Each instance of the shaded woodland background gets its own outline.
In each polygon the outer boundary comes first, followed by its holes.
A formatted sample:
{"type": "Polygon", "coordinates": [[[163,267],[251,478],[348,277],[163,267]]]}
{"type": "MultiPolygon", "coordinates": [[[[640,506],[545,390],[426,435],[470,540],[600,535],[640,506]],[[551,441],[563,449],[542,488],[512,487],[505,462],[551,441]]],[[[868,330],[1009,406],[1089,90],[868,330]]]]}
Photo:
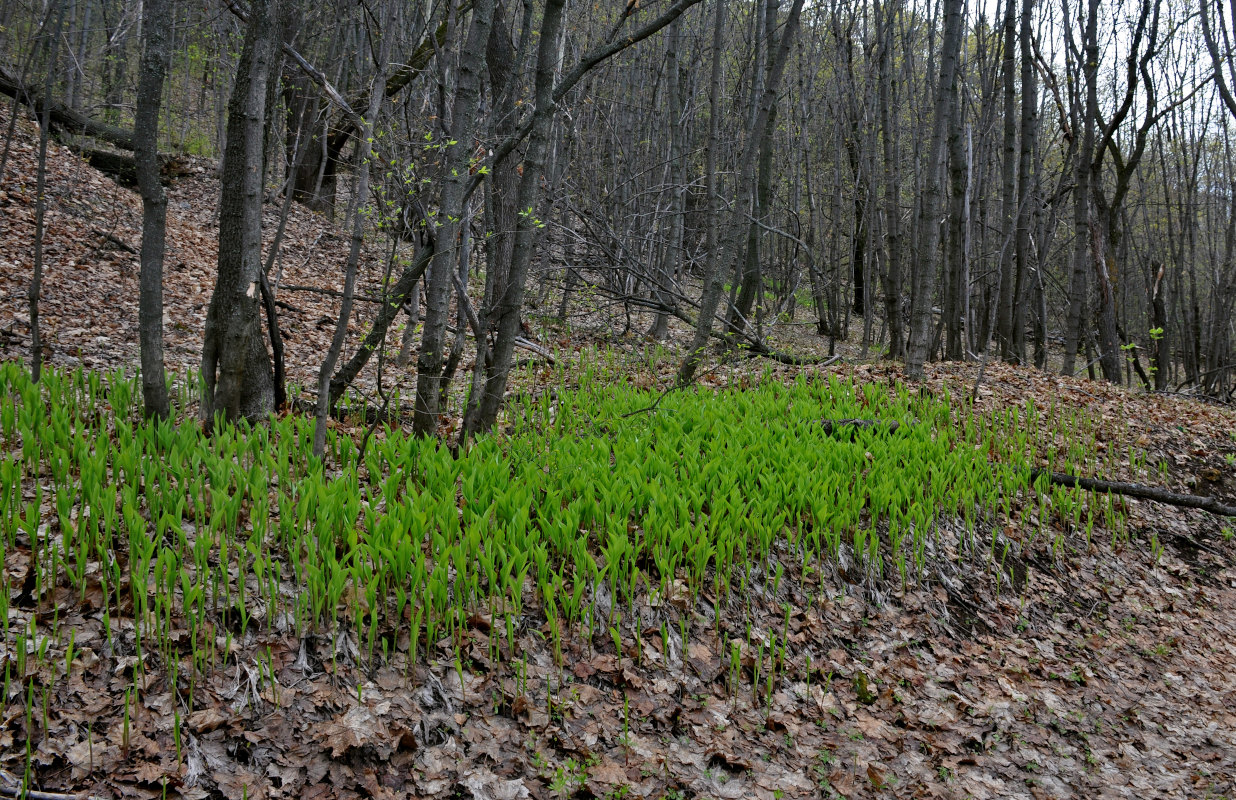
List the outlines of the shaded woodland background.
{"type": "MultiPolygon", "coordinates": [[[[204,330],[204,414],[256,417],[285,402],[277,317],[283,224],[292,201],[333,218],[353,233],[351,254],[337,269],[341,319],[318,381],[322,408],[336,401],[383,342],[399,367],[416,360],[416,429],[434,432],[452,383],[466,387],[465,435],[489,428],[497,416],[517,347],[529,346],[529,319],[569,317],[578,310],[621,309],[628,332],[686,340],[679,381],[693,377],[711,339],[785,362],[804,360],[772,343],[771,332],[801,324],[827,340],[906,360],[908,376],[921,376],[924,360],[993,358],[1154,389],[1230,398],[1236,389],[1232,314],[1236,293],[1233,151],[1236,18],[1217,0],[1180,6],[1156,0],[962,3],[665,2],[591,5],[564,2],[361,3],[339,7],[278,0],[250,4],[57,0],[0,4],[0,89],[93,164],[140,188],[147,207],[146,238],[161,229],[162,188],[194,157],[220,158],[219,273],[204,330]],[[365,309],[366,344],[345,352],[347,323],[361,313],[355,300],[357,268],[382,271],[381,312],[365,309]],[[261,204],[281,208],[278,234],[262,249],[261,204]]],[[[143,251],[143,359],[161,352],[161,246],[143,251]]],[[[42,254],[36,241],[31,299],[34,328],[42,254]]],[[[161,354],[144,371],[161,374],[161,354]]]]}

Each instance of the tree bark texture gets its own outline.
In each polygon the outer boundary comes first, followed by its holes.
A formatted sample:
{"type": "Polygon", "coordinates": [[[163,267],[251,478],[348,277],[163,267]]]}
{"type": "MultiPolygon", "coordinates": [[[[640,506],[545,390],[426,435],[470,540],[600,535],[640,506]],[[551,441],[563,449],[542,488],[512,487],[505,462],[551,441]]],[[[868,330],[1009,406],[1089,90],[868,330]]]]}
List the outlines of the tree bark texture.
{"type": "Polygon", "coordinates": [[[170,60],[171,8],[172,0],[144,0],[142,24],[144,48],[139,68],[137,101],[133,139],[138,186],[142,197],[143,215],[139,286],[139,331],[143,401],[146,416],[163,419],[170,413],[165,377],[163,342],[163,272],[167,199],[161,181],[158,153],[158,126],[164,80],[170,60]]]}
{"type": "Polygon", "coordinates": [[[227,420],[260,420],[274,409],[274,381],[271,363],[262,334],[260,307],[260,279],[262,272],[262,207],[268,82],[275,71],[279,45],[277,25],[279,0],[256,0],[250,5],[248,26],[228,110],[227,143],[224,154],[220,208],[218,273],[206,320],[202,361],[203,394],[200,413],[204,424],[209,428],[218,412],[227,420]]]}
{"type": "Polygon", "coordinates": [[[494,0],[477,0],[473,7],[466,45],[461,53],[449,141],[445,145],[444,168],[440,176],[441,196],[437,217],[437,247],[427,275],[423,334],[417,362],[418,376],[412,429],[419,435],[434,435],[437,431],[446,329],[457,251],[461,238],[461,229],[477,115],[481,94],[481,78],[494,10],[494,0]]]}
{"type": "Polygon", "coordinates": [[[913,278],[910,333],[905,375],[912,380],[923,380],[924,364],[930,353],[933,336],[932,324],[934,296],[940,241],[943,171],[947,154],[946,137],[952,100],[956,93],[955,82],[963,28],[964,0],[944,0],[944,28],[930,140],[927,152],[926,174],[918,221],[918,242],[913,278]]]}

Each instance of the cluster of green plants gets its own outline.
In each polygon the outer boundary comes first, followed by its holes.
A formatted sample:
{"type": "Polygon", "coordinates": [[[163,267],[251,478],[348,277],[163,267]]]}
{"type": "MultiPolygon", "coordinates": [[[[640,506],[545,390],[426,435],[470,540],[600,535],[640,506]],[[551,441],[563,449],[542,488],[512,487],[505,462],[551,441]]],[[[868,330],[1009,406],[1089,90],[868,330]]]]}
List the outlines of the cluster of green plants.
{"type": "MultiPolygon", "coordinates": [[[[385,426],[363,443],[332,427],[325,462],[311,457],[313,420],[290,414],[258,426],[218,424],[210,437],[187,413],[197,400],[193,381],[178,385],[173,421],[142,420],[135,377],[49,370],[38,385],[15,363],[0,364],[0,543],[5,553],[28,553],[31,579],[18,586],[4,573],[0,604],[5,660],[5,700],[46,690],[73,662],[74,634],[62,625],[72,602],[92,595],[112,651],[135,655],[134,678],[155,667],[192,699],[194,684],[258,628],[351,637],[364,660],[410,663],[446,655],[462,670],[460,648],[478,614],[489,621],[491,657],[514,663],[526,611],[540,618],[559,660],[565,636],[643,656],[639,607],[679,608],[680,618],[659,624],[663,653],[686,631],[703,594],[719,606],[744,608],[755,594],[780,604],[787,567],[805,578],[843,561],[866,580],[905,585],[921,580],[940,553],[941,519],[964,529],[971,554],[990,552],[992,565],[1002,561],[1010,541],[991,532],[994,516],[1023,522],[1027,545],[1049,525],[1057,548],[1068,531],[1121,528],[1112,503],[1071,490],[1027,485],[1027,467],[1042,460],[1064,470],[1092,459],[1094,440],[1078,419],[1053,408],[977,416],[966,403],[906,388],[805,376],[787,385],[767,378],[748,390],[685,390],[661,396],[619,381],[610,358],[587,351],[558,374],[575,382],[513,401],[504,432],[459,450],[385,426]],[[853,418],[900,422],[900,427],[826,426],[823,421],[853,418]],[[1040,454],[1040,443],[1055,438],[1065,445],[1040,454]]],[[[788,628],[759,649],[753,681],[771,693],[773,675],[786,663],[788,628]]]]}

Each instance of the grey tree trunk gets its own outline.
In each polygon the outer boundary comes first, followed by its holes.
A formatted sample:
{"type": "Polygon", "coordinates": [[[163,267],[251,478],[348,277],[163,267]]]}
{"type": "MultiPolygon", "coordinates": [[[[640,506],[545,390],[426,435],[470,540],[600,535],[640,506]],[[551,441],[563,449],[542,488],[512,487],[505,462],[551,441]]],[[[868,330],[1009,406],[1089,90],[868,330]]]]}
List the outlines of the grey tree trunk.
{"type": "Polygon", "coordinates": [[[897,128],[893,125],[891,107],[894,102],[894,91],[891,68],[894,24],[896,8],[883,5],[877,0],[875,7],[876,24],[880,37],[878,61],[879,78],[878,97],[882,147],[882,177],[885,195],[884,216],[887,267],[884,282],[885,311],[889,333],[889,358],[899,360],[905,357],[906,342],[902,312],[902,277],[899,172],[896,159],[896,140],[897,128]]]}
{"type": "Polygon", "coordinates": [[[952,105],[949,116],[948,151],[949,199],[947,261],[948,283],[944,308],[945,340],[944,356],[950,360],[962,360],[965,355],[965,343],[963,339],[963,328],[968,290],[968,279],[966,266],[967,204],[967,150],[963,135],[964,104],[955,76],[952,105]]]}
{"type": "MultiPolygon", "coordinates": [[[[1077,100],[1074,105],[1080,107],[1075,112],[1074,136],[1080,135],[1081,141],[1076,154],[1074,191],[1074,242],[1069,290],[1069,304],[1066,321],[1065,346],[1062,373],[1070,376],[1075,373],[1076,357],[1082,345],[1084,318],[1087,293],[1087,265],[1090,234],[1089,230],[1090,208],[1090,165],[1094,148],[1094,109],[1087,100],[1077,100]]],[[[1097,12],[1098,0],[1089,0],[1083,36],[1084,55],[1081,66],[1084,85],[1094,83],[1097,68],[1097,44],[1093,49],[1096,62],[1091,62],[1092,46],[1097,34],[1097,12]]]]}
{"type": "Polygon", "coordinates": [[[1017,196],[1017,215],[1015,249],[1016,272],[1013,293],[1011,343],[1012,357],[1024,364],[1027,357],[1025,328],[1026,324],[1027,291],[1030,273],[1033,269],[1037,275],[1042,265],[1034,261],[1031,249],[1031,243],[1038,215],[1038,204],[1031,199],[1036,182],[1034,161],[1038,139],[1038,111],[1037,72],[1034,65],[1033,40],[1033,17],[1035,0],[1022,0],[1019,35],[1020,55],[1021,104],[1017,196]]]}
{"type": "Polygon", "coordinates": [[[482,395],[469,397],[461,435],[464,439],[490,429],[495,422],[504,396],[518,334],[524,289],[535,237],[541,224],[534,214],[540,205],[541,184],[554,117],[554,83],[565,0],[546,0],[541,27],[534,87],[534,109],[518,196],[519,217],[516,225],[515,242],[505,290],[495,309],[498,321],[495,341],[482,395]]]}
{"type": "Polygon", "coordinates": [[[343,347],[352,310],[360,254],[363,243],[367,215],[362,212],[362,206],[368,199],[374,125],[383,97],[383,71],[390,57],[392,39],[395,3],[388,0],[384,23],[380,32],[381,40],[377,62],[375,66],[370,96],[356,152],[356,183],[350,204],[349,215],[352,226],[351,243],[345,271],[344,290],[339,314],[331,343],[319,371],[313,451],[317,458],[322,458],[325,446],[327,419],[330,409],[330,380],[343,347]]]}
{"type": "MultiPolygon", "coordinates": [[[[775,53],[770,53],[770,67],[755,117],[748,129],[738,167],[737,192],[731,214],[731,219],[724,231],[724,236],[709,257],[713,267],[705,277],[704,289],[692,344],[678,371],[677,380],[680,385],[689,384],[693,378],[711,334],[714,319],[721,296],[724,276],[732,273],[734,264],[741,250],[737,245],[738,239],[748,228],[748,213],[755,188],[755,164],[763,132],[773,111],[776,97],[792,43],[799,24],[803,0],[794,0],[775,53]]],[[[717,143],[710,135],[710,149],[717,143]]]]}
{"type": "Polygon", "coordinates": [[[260,280],[263,268],[261,227],[266,109],[269,79],[277,67],[279,0],[255,0],[250,6],[248,26],[228,110],[227,143],[224,155],[220,204],[218,273],[206,319],[202,361],[203,392],[200,415],[205,426],[210,427],[217,412],[227,420],[245,419],[255,421],[268,416],[274,409],[274,376],[262,331],[260,311],[260,280]]]}
{"type": "MultiPolygon", "coordinates": [[[[762,295],[763,279],[763,255],[762,248],[772,192],[773,146],[772,136],[775,130],[777,109],[775,99],[763,128],[758,131],[759,140],[753,218],[747,222],[747,239],[744,258],[734,281],[738,289],[737,298],[729,311],[727,328],[734,333],[743,333],[751,319],[757,298],[762,295]]],[[[758,29],[763,33],[762,40],[756,44],[762,56],[763,75],[757,64],[752,90],[752,113],[756,115],[763,88],[768,83],[776,41],[777,17],[780,5],[779,0],[763,0],[764,18],[758,29]]]]}
{"type": "Polygon", "coordinates": [[[55,26],[43,43],[46,67],[44,86],[44,107],[39,119],[39,141],[37,158],[35,232],[32,275],[27,294],[27,298],[31,337],[31,377],[34,382],[40,381],[43,360],[41,330],[39,317],[44,253],[43,241],[45,233],[46,211],[46,190],[47,154],[51,123],[52,94],[59,49],[59,38],[63,27],[64,7],[62,1],[58,6],[55,26]]]}
{"type": "Polygon", "coordinates": [[[657,287],[654,293],[659,307],[648,335],[659,340],[668,336],[669,307],[674,303],[674,294],[671,288],[677,277],[683,243],[686,188],[685,184],[683,79],[684,73],[679,62],[679,21],[675,21],[666,31],[666,51],[667,91],[666,96],[668,155],[666,170],[671,198],[669,206],[670,232],[662,252],[657,287]]]}
{"type": "Polygon", "coordinates": [[[469,161],[474,148],[474,137],[481,92],[481,78],[494,10],[494,0],[479,0],[474,4],[466,43],[461,53],[450,135],[450,144],[446,145],[443,171],[440,178],[442,188],[437,221],[437,245],[426,279],[424,328],[417,364],[418,371],[412,430],[419,435],[434,435],[437,431],[446,329],[456,259],[469,175],[469,161]]]}
{"type": "Polygon", "coordinates": [[[161,182],[158,155],[158,125],[163,84],[170,60],[171,0],[144,0],[142,25],[144,48],[140,64],[134,128],[134,156],[139,190],[142,196],[143,218],[139,286],[139,329],[143,399],[146,416],[163,419],[170,413],[165,377],[163,342],[163,266],[165,247],[166,196],[161,182]]]}
{"type": "MultiPolygon", "coordinates": [[[[1001,241],[1014,241],[1019,216],[1017,212],[1017,139],[1014,40],[1016,29],[1016,0],[1005,0],[1002,42],[1002,130],[1003,134],[1001,168],[1001,241]]],[[[1014,248],[1002,246],[1000,250],[999,275],[1000,290],[996,315],[996,333],[1001,359],[1015,363],[1018,359],[1014,342],[1015,310],[1015,284],[1014,269],[1016,262],[1014,248]]]]}
{"type": "Polygon", "coordinates": [[[946,136],[952,99],[955,95],[955,81],[963,28],[964,0],[944,0],[944,24],[939,73],[936,86],[931,136],[927,153],[926,176],[919,214],[918,244],[912,284],[910,335],[906,365],[906,376],[911,380],[923,380],[924,364],[929,355],[933,338],[932,315],[939,251],[943,170],[947,153],[946,136]]]}

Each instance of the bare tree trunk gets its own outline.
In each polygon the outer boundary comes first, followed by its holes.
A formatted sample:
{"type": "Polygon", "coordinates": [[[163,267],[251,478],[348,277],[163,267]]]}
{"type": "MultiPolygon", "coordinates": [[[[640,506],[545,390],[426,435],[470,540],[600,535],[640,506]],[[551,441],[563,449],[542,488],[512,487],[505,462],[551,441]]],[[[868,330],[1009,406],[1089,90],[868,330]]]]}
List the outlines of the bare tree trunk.
{"type": "Polygon", "coordinates": [[[944,0],[945,21],[930,143],[927,155],[926,177],[919,215],[919,237],[911,303],[910,337],[905,373],[910,380],[923,380],[924,366],[932,346],[932,312],[939,251],[940,223],[939,217],[942,195],[942,174],[947,153],[946,135],[952,99],[956,94],[957,65],[962,37],[964,10],[964,0],[944,0]]]}
{"type": "MultiPolygon", "coordinates": [[[[451,142],[446,148],[441,176],[442,192],[437,225],[437,246],[426,280],[426,306],[422,341],[418,357],[418,377],[413,422],[414,433],[424,436],[436,434],[444,356],[445,335],[456,259],[466,198],[466,190],[481,92],[481,77],[494,9],[494,0],[479,0],[474,5],[466,44],[461,53],[452,119],[451,142]]],[[[520,203],[519,208],[535,209],[520,203]]]]}
{"type": "Polygon", "coordinates": [[[666,170],[671,198],[669,207],[670,229],[661,259],[656,292],[658,307],[649,335],[658,340],[665,339],[668,334],[669,308],[675,300],[671,288],[677,276],[683,242],[686,189],[684,182],[685,175],[684,142],[684,104],[682,98],[683,71],[679,63],[679,20],[667,27],[666,38],[666,65],[668,86],[666,96],[669,156],[666,170]]]}
{"type": "Polygon", "coordinates": [[[342,351],[352,310],[360,254],[363,243],[367,215],[361,210],[368,197],[373,145],[373,130],[383,96],[383,68],[389,60],[394,32],[395,2],[388,0],[384,23],[380,31],[381,43],[374,73],[370,96],[356,153],[356,184],[350,204],[349,215],[352,225],[352,235],[346,267],[342,302],[331,343],[319,370],[313,450],[316,458],[323,458],[328,415],[331,406],[330,395],[330,379],[342,351]]]}
{"type": "MultiPolygon", "coordinates": [[[[455,290],[456,302],[456,329],[454,338],[443,368],[439,389],[439,402],[441,407],[445,407],[448,401],[450,385],[461,361],[466,340],[466,332],[469,322],[466,311],[470,303],[467,293],[468,276],[470,271],[472,210],[470,201],[465,201],[464,211],[461,223],[459,249],[457,255],[457,280],[452,281],[455,290]]],[[[484,330],[474,331],[478,342],[483,342],[484,330]]]]}
{"type": "Polygon", "coordinates": [[[134,133],[134,157],[143,207],[143,225],[140,262],[139,327],[143,399],[146,416],[163,419],[170,413],[165,377],[163,342],[163,267],[165,243],[166,196],[161,182],[158,154],[158,124],[163,84],[170,60],[171,0],[144,0],[142,27],[145,46],[140,65],[134,133]]]}
{"type": "Polygon", "coordinates": [[[963,138],[963,122],[964,110],[963,99],[959,88],[954,91],[952,108],[949,117],[948,150],[949,199],[947,261],[948,285],[945,300],[944,319],[946,332],[944,358],[951,360],[962,360],[965,354],[963,332],[965,301],[968,291],[966,270],[967,180],[968,174],[965,142],[963,138]]]}
{"type": "MultiPolygon", "coordinates": [[[[1076,357],[1084,335],[1084,311],[1087,293],[1087,264],[1090,241],[1090,168],[1094,147],[1094,116],[1096,109],[1089,101],[1087,89],[1087,98],[1075,100],[1077,120],[1074,130],[1082,136],[1076,155],[1074,198],[1074,239],[1068,313],[1066,321],[1065,350],[1062,373],[1066,375],[1074,375],[1076,357]]],[[[1095,84],[1097,69],[1097,43],[1097,16],[1098,0],[1087,0],[1087,11],[1082,44],[1084,51],[1081,67],[1086,87],[1095,84]]]]}
{"type": "MultiPolygon", "coordinates": [[[[774,97],[774,103],[763,128],[758,131],[758,159],[755,195],[754,218],[746,222],[747,240],[742,267],[735,282],[738,288],[737,298],[728,315],[728,330],[740,334],[747,326],[758,297],[762,297],[763,283],[763,255],[761,250],[772,191],[773,151],[773,134],[775,130],[777,109],[774,97]]],[[[764,18],[759,30],[763,32],[762,41],[757,44],[763,56],[763,70],[753,70],[759,77],[753,79],[752,95],[753,113],[757,113],[762,90],[771,77],[773,55],[776,44],[777,15],[780,5],[778,0],[764,0],[764,18]]]]}
{"type": "Polygon", "coordinates": [[[37,160],[35,234],[32,275],[27,294],[31,336],[31,376],[34,383],[40,380],[43,360],[41,330],[39,318],[44,251],[43,244],[46,222],[46,168],[48,144],[50,135],[52,96],[56,63],[58,58],[60,32],[63,28],[64,8],[62,1],[58,6],[56,24],[44,44],[45,60],[44,103],[43,112],[39,118],[40,135],[37,160]]]}
{"type": "MultiPolygon", "coordinates": [[[[1005,0],[1002,42],[1003,140],[1001,167],[1001,241],[1013,241],[1016,235],[1015,227],[1019,218],[1017,211],[1017,142],[1014,40],[1016,28],[1015,0],[1005,0]]],[[[1002,246],[999,264],[1000,278],[996,331],[1001,359],[1015,363],[1018,358],[1014,343],[1015,307],[1014,248],[1002,246]]]]}
{"type": "Polygon", "coordinates": [[[495,309],[498,314],[496,337],[482,395],[470,397],[461,432],[461,439],[489,430],[495,422],[504,396],[518,334],[524,289],[533,250],[533,243],[541,223],[534,215],[540,205],[542,180],[554,117],[554,83],[558,57],[558,42],[562,30],[565,0],[546,0],[538,46],[534,91],[535,103],[519,189],[517,207],[521,210],[515,231],[515,242],[505,290],[495,309]]]}
{"type": "Polygon", "coordinates": [[[1021,66],[1021,96],[1020,135],[1017,186],[1017,215],[1015,249],[1016,270],[1013,291],[1011,345],[1012,357],[1022,364],[1026,359],[1026,297],[1028,277],[1032,268],[1037,274],[1043,264],[1033,262],[1031,250],[1032,233],[1036,223],[1038,204],[1032,201],[1032,193],[1036,182],[1033,174],[1035,170],[1034,159],[1038,138],[1038,109],[1037,74],[1033,61],[1033,17],[1035,0],[1022,0],[1021,23],[1019,34],[1021,66]]]}
{"type": "MultiPolygon", "coordinates": [[[[748,130],[746,140],[739,160],[737,193],[731,214],[732,218],[724,233],[724,239],[718,246],[716,269],[705,275],[705,285],[695,332],[691,346],[678,371],[678,384],[687,385],[693,378],[711,334],[713,322],[720,301],[723,277],[732,273],[738,251],[737,238],[748,229],[747,217],[755,187],[755,162],[762,136],[773,110],[778,89],[792,43],[798,27],[803,0],[794,0],[787,18],[776,52],[770,54],[770,67],[756,116],[748,130]]],[[[716,143],[710,137],[710,147],[716,143]]]]}
{"type": "Polygon", "coordinates": [[[219,411],[229,420],[244,418],[253,422],[270,414],[274,405],[273,371],[262,333],[260,313],[260,279],[263,271],[261,225],[268,82],[277,65],[279,0],[254,0],[250,6],[248,27],[229,106],[220,205],[218,273],[206,320],[202,361],[203,392],[200,417],[208,428],[219,411]]]}
{"type": "Polygon", "coordinates": [[[405,368],[409,362],[412,347],[415,340],[415,332],[420,320],[420,285],[419,280],[415,285],[409,298],[406,303],[408,319],[401,340],[401,345],[399,353],[395,360],[395,365],[400,368],[405,368]]]}
{"type": "Polygon", "coordinates": [[[885,276],[885,310],[889,332],[889,358],[899,360],[905,357],[906,341],[902,313],[902,278],[900,208],[900,189],[895,147],[896,129],[892,122],[893,86],[891,69],[895,7],[884,6],[877,0],[875,7],[876,23],[880,38],[878,61],[879,77],[878,98],[882,145],[882,171],[885,195],[884,216],[887,270],[885,276]]]}

